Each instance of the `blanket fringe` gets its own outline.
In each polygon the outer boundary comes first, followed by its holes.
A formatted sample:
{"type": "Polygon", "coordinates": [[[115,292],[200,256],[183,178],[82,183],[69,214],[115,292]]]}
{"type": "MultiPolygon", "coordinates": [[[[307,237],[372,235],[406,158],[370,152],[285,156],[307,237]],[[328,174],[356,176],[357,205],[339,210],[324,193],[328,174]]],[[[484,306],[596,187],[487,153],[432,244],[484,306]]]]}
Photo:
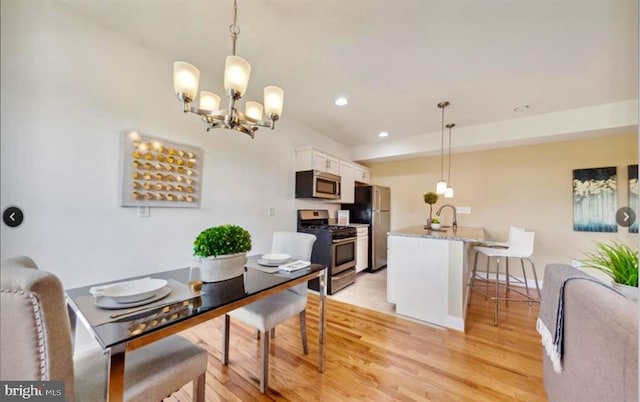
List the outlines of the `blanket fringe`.
{"type": "Polygon", "coordinates": [[[536,324],[536,328],[537,332],[541,335],[542,340],[541,341],[545,349],[546,353],[551,360],[554,372],[558,373],[558,374],[562,372],[561,358],[558,352],[557,347],[550,332],[540,318],[538,318],[536,324]]]}

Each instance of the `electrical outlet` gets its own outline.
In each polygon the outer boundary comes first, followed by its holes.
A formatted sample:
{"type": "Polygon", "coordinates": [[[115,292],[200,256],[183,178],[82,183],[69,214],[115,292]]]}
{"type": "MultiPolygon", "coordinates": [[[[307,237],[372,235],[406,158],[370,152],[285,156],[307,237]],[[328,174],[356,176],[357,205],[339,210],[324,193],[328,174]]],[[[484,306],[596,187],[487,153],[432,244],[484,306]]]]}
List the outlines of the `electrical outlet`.
{"type": "Polygon", "coordinates": [[[150,217],[150,207],[137,207],[137,217],[140,218],[145,218],[150,217]]]}
{"type": "Polygon", "coordinates": [[[471,214],[471,207],[467,206],[460,206],[455,208],[458,214],[471,214]]]}
{"type": "Polygon", "coordinates": [[[275,207],[269,207],[268,210],[268,216],[275,216],[275,207]]]}

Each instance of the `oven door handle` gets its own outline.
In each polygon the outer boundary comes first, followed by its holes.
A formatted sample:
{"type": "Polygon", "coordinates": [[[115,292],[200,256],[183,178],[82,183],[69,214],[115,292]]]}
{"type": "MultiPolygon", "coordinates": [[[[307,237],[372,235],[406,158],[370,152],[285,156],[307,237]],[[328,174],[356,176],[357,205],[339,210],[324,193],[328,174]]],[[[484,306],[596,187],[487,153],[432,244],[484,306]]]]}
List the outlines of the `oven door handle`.
{"type": "Polygon", "coordinates": [[[351,238],[340,239],[336,239],[332,240],[332,243],[335,244],[344,243],[354,241],[356,241],[356,237],[349,237],[351,238]]]}

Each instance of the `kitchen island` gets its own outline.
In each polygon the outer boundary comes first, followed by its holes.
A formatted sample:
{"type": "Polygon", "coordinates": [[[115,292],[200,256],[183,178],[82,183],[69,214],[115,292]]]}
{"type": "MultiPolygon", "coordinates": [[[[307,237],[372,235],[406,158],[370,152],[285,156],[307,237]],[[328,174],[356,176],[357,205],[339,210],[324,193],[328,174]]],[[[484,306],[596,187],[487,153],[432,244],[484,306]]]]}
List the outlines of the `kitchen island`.
{"type": "Polygon", "coordinates": [[[464,331],[467,306],[467,281],[470,269],[468,256],[474,244],[484,241],[484,229],[475,227],[444,228],[439,231],[429,230],[420,225],[390,232],[388,238],[387,300],[396,305],[396,313],[432,324],[461,331],[464,331]]]}

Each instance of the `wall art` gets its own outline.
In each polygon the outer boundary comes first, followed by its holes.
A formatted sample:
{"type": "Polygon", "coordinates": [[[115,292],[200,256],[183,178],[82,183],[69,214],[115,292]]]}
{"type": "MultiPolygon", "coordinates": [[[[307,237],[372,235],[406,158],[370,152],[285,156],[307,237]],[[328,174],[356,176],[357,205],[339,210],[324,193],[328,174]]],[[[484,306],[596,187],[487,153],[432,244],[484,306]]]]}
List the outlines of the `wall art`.
{"type": "Polygon", "coordinates": [[[635,212],[636,216],[636,220],[629,228],[629,233],[638,233],[638,218],[640,211],[640,204],[638,188],[638,164],[634,165],[628,165],[628,206],[635,212]]]}
{"type": "Polygon", "coordinates": [[[122,206],[174,207],[187,207],[196,208],[200,206],[200,200],[202,189],[202,179],[203,149],[192,146],[178,143],[146,135],[136,132],[128,132],[123,135],[122,148],[122,206]]]}
{"type": "Polygon", "coordinates": [[[617,198],[616,173],[617,173],[616,167],[583,169],[573,170],[573,191],[574,209],[573,216],[574,220],[573,227],[574,231],[601,232],[617,232],[618,226],[616,222],[617,198]]]}

